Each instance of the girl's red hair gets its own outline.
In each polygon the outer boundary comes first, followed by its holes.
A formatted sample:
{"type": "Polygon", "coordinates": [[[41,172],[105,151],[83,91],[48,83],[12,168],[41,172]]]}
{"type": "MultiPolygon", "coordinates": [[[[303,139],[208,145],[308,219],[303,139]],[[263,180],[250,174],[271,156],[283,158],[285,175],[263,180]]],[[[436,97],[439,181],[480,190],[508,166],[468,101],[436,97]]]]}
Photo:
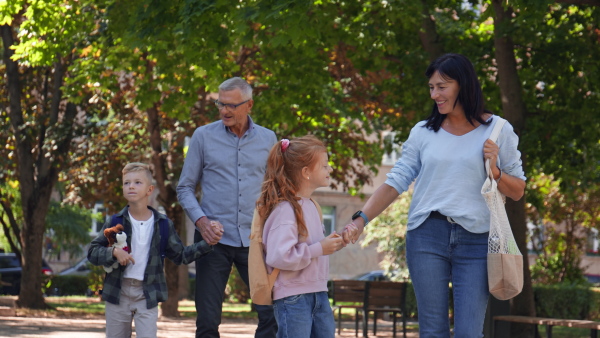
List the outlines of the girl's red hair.
{"type": "Polygon", "coordinates": [[[282,141],[277,142],[270,151],[267,163],[266,171],[262,187],[262,191],[260,196],[256,203],[259,214],[262,219],[266,220],[273,210],[280,202],[287,201],[292,205],[298,226],[298,231],[301,236],[307,236],[307,229],[303,217],[302,209],[298,201],[301,198],[296,195],[299,188],[301,180],[303,180],[302,171],[304,167],[312,168],[317,164],[319,154],[328,151],[322,141],[311,135],[301,137],[289,140],[289,146],[282,152],[282,141]]]}

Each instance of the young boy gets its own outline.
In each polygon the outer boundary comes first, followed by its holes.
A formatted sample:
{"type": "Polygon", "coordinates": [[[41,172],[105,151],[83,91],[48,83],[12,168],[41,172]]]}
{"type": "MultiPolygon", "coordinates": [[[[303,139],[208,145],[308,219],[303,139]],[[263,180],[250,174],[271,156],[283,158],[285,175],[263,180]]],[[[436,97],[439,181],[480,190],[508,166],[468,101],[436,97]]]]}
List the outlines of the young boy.
{"type": "Polygon", "coordinates": [[[168,239],[164,254],[176,264],[187,264],[212,251],[212,247],[204,241],[185,247],[176,233],[171,220],[148,205],[149,197],[154,189],[151,172],[147,164],[139,163],[128,163],[123,170],[123,195],[129,204],[116,215],[120,219],[127,235],[127,245],[131,250],[131,254],[124,250],[107,247],[108,241],[103,232],[107,227],[111,227],[111,219],[105,223],[101,232],[91,243],[88,253],[88,259],[92,264],[107,267],[118,261],[119,266],[105,276],[102,298],[106,303],[105,313],[106,319],[106,337],[130,337],[132,333],[132,319],[135,320],[136,337],[157,337],[158,303],[167,300],[167,288],[160,251],[160,239],[159,221],[166,218],[168,222],[168,239]]]}

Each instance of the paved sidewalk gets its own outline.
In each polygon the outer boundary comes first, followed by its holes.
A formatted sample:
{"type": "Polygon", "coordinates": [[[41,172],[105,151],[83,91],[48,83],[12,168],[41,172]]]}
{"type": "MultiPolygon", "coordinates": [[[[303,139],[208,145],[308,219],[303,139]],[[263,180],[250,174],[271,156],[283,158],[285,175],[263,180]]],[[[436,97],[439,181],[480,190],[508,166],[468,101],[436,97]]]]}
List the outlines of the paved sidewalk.
{"type": "MultiPolygon", "coordinates": [[[[104,333],[105,321],[103,317],[86,318],[42,317],[0,316],[0,337],[20,337],[25,338],[50,337],[73,338],[101,338],[105,337],[104,333]]],[[[169,337],[194,337],[195,327],[195,318],[180,318],[176,319],[160,318],[158,325],[158,338],[169,337]]],[[[225,338],[253,338],[257,321],[253,319],[224,319],[220,327],[220,337],[225,338]]],[[[392,337],[391,322],[378,321],[378,337],[392,337]]],[[[353,322],[348,322],[343,325],[342,335],[336,335],[336,337],[354,337],[353,322]]],[[[417,332],[410,332],[406,337],[413,338],[418,337],[417,332]]],[[[400,331],[397,337],[402,337],[400,324],[400,331]]],[[[371,329],[368,336],[373,337],[371,329]]]]}

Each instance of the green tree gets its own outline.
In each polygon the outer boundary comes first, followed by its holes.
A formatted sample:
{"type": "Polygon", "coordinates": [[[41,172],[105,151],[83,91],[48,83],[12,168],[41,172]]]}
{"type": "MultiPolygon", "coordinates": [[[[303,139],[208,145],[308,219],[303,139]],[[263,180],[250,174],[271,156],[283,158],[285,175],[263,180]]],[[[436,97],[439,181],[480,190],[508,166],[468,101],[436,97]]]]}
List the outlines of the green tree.
{"type": "Polygon", "coordinates": [[[66,163],[71,142],[80,127],[75,117],[82,109],[80,105],[85,94],[81,88],[71,87],[70,92],[79,92],[78,100],[69,99],[70,93],[64,91],[65,78],[73,75],[71,67],[78,56],[77,49],[88,42],[85,38],[93,31],[95,21],[82,8],[80,3],[75,1],[14,1],[0,2],[0,34],[2,38],[2,66],[5,75],[2,80],[2,98],[0,102],[3,125],[9,124],[11,136],[8,140],[8,147],[14,149],[9,159],[13,162],[7,166],[8,171],[3,170],[2,181],[17,179],[19,183],[23,223],[19,239],[22,252],[23,278],[18,302],[20,306],[32,308],[44,308],[45,304],[40,287],[41,283],[40,273],[45,222],[50,203],[50,198],[60,172],[66,163]]]}
{"type": "Polygon", "coordinates": [[[406,226],[408,222],[408,213],[412,197],[412,189],[403,194],[394,202],[381,214],[370,223],[366,230],[366,235],[361,244],[363,248],[375,243],[377,244],[377,251],[383,254],[381,265],[387,272],[398,271],[392,275],[392,279],[409,279],[408,268],[406,262],[406,226]]]}

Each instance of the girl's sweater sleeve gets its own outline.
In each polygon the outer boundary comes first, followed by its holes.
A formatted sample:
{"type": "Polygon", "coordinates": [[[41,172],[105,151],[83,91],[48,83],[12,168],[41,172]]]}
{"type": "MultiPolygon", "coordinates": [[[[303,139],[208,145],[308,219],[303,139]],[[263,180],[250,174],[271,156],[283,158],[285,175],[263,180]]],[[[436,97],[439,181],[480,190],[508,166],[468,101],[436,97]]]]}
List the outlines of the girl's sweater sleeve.
{"type": "Polygon", "coordinates": [[[265,223],[263,234],[263,241],[265,245],[266,257],[266,262],[269,266],[283,270],[294,271],[302,270],[310,264],[312,259],[323,255],[323,251],[320,242],[310,244],[304,241],[299,241],[298,231],[292,207],[289,203],[285,202],[275,208],[265,223]]]}

